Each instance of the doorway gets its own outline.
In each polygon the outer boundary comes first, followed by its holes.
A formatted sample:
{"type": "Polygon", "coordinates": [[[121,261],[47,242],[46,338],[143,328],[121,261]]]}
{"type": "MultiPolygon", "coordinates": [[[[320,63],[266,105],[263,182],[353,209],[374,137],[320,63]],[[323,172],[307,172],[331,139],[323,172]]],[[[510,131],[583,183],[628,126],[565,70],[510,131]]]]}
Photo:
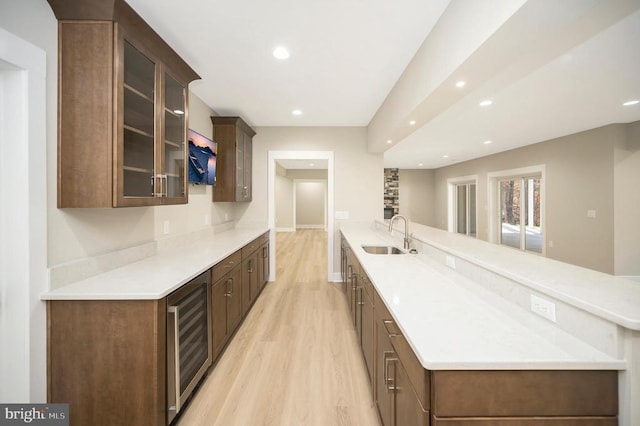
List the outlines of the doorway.
{"type": "Polygon", "coordinates": [[[44,51],[0,28],[0,206],[0,267],[0,378],[0,402],[46,402],[46,316],[45,303],[40,300],[40,294],[48,289],[47,256],[47,218],[46,104],[46,55],[44,51]]]}
{"type": "MultiPolygon", "coordinates": [[[[276,221],[276,178],[278,166],[278,162],[289,162],[299,161],[306,164],[313,163],[317,169],[326,169],[326,219],[327,241],[327,272],[329,281],[333,281],[335,276],[334,269],[334,220],[333,216],[334,208],[334,153],[331,151],[269,151],[268,156],[268,225],[270,229],[270,253],[276,253],[276,238],[275,233],[278,225],[276,221]]],[[[275,281],[276,277],[275,256],[272,256],[270,260],[270,281],[275,281]]]]}

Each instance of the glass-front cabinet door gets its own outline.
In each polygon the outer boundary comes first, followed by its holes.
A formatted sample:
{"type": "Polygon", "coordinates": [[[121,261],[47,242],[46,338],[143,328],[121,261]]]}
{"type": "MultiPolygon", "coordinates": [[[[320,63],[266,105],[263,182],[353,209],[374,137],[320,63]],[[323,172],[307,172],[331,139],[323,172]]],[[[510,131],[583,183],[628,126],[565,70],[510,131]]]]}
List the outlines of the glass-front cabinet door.
{"type": "Polygon", "coordinates": [[[143,49],[123,38],[120,45],[122,49],[120,71],[117,78],[122,80],[122,87],[115,104],[123,113],[117,116],[118,123],[116,151],[116,191],[115,205],[120,206],[142,206],[187,203],[187,195],[185,164],[187,124],[186,118],[187,104],[186,85],[181,83],[170,74],[168,68],[143,49]]]}
{"type": "Polygon", "coordinates": [[[244,159],[245,155],[244,151],[245,147],[244,138],[244,134],[240,131],[236,131],[236,171],[235,169],[236,177],[236,201],[241,201],[245,196],[245,182],[244,159]]]}
{"type": "Polygon", "coordinates": [[[186,142],[186,89],[168,74],[164,73],[163,83],[164,103],[164,124],[162,146],[162,169],[161,173],[162,191],[163,197],[174,198],[186,197],[185,154],[186,142]]]}
{"type": "Polygon", "coordinates": [[[123,94],[123,120],[122,171],[118,171],[121,178],[120,188],[123,198],[155,197],[154,184],[155,147],[156,131],[155,121],[156,71],[156,64],[125,39],[124,46],[123,77],[124,81],[123,94]]]}

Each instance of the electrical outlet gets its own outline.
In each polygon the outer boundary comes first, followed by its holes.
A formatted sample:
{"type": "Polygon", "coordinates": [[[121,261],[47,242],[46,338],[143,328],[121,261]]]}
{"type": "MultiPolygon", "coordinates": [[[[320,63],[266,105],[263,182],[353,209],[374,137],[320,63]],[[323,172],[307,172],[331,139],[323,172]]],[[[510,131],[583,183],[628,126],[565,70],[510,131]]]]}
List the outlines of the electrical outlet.
{"type": "Polygon", "coordinates": [[[587,217],[590,218],[596,218],[596,210],[588,210],[587,213],[587,217]]]}
{"type": "Polygon", "coordinates": [[[455,257],[447,255],[446,258],[446,265],[452,269],[456,269],[455,261],[455,257]]]}
{"type": "Polygon", "coordinates": [[[163,233],[165,234],[169,234],[170,230],[170,222],[169,220],[165,220],[163,223],[163,233]]]}
{"type": "Polygon", "coordinates": [[[228,213],[224,213],[224,220],[226,223],[229,219],[228,218],[228,216],[229,218],[228,213]]]}
{"type": "Polygon", "coordinates": [[[548,240],[548,246],[549,248],[553,248],[554,247],[554,243],[551,239],[549,242],[548,240]]]}
{"type": "Polygon", "coordinates": [[[210,217],[209,215],[205,215],[204,218],[204,225],[210,225],[210,217]]]}
{"type": "Polygon", "coordinates": [[[555,303],[549,301],[541,298],[532,294],[531,297],[531,310],[535,313],[541,316],[554,322],[555,324],[556,320],[555,303]]]}

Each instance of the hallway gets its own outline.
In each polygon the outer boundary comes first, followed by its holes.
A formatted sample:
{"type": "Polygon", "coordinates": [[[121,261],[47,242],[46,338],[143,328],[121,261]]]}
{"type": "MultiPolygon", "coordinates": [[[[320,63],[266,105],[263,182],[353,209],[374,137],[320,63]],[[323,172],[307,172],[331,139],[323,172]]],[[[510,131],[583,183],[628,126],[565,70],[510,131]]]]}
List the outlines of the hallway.
{"type": "Polygon", "coordinates": [[[305,229],[287,233],[278,233],[276,237],[276,254],[277,280],[267,285],[212,372],[205,380],[178,422],[180,426],[203,425],[241,426],[246,425],[379,425],[361,352],[356,340],[355,330],[348,317],[345,297],[340,284],[327,283],[326,258],[327,233],[322,230],[305,229]]]}

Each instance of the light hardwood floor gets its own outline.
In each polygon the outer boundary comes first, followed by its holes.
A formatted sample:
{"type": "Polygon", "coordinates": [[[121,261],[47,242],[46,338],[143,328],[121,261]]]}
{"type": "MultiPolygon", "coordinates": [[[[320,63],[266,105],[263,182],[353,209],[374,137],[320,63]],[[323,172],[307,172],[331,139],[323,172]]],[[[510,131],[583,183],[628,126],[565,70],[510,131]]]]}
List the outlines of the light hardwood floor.
{"type": "Polygon", "coordinates": [[[341,284],[327,282],[326,232],[319,230],[300,230],[290,233],[278,233],[276,237],[277,280],[267,285],[211,374],[207,377],[178,422],[180,426],[203,425],[364,425],[379,425],[377,412],[371,397],[371,389],[354,329],[347,312],[348,308],[341,284]]]}

